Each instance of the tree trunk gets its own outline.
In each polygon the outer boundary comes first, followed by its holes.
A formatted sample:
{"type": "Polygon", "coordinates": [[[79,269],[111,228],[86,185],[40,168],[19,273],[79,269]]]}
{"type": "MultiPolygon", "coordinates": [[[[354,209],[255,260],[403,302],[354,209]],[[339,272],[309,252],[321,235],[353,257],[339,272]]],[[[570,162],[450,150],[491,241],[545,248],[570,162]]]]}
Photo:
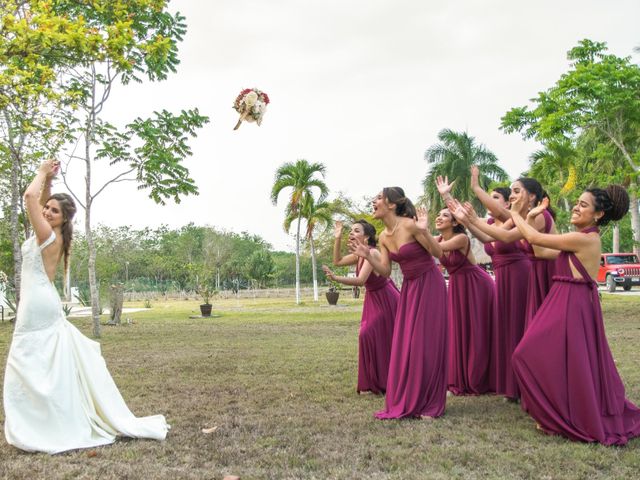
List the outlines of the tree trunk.
{"type": "Polygon", "coordinates": [[[107,323],[110,325],[121,325],[121,317],[123,306],[123,297],[124,289],[122,284],[111,285],[110,311],[110,321],[107,323]]]}
{"type": "Polygon", "coordinates": [[[310,242],[310,246],[312,261],[313,288],[314,297],[314,301],[318,303],[318,292],[317,273],[317,269],[315,252],[314,243],[312,235],[309,236],[310,242]]]}
{"type": "Polygon", "coordinates": [[[14,269],[14,277],[13,281],[15,289],[16,308],[20,300],[21,270],[22,261],[21,250],[21,243],[18,211],[20,207],[20,196],[19,173],[21,165],[18,158],[12,154],[11,179],[11,206],[10,219],[14,269]]]}
{"type": "Polygon", "coordinates": [[[85,133],[85,232],[88,254],[88,272],[92,312],[93,334],[95,338],[100,338],[101,334],[99,293],[97,285],[96,270],[96,252],[91,227],[91,209],[92,205],[91,190],[91,163],[90,148],[91,144],[93,120],[90,118],[87,122],[85,133]]]}
{"type": "MultiPolygon", "coordinates": [[[[10,215],[11,238],[12,246],[14,269],[14,273],[13,282],[15,290],[15,303],[17,308],[20,298],[21,274],[22,257],[21,254],[21,244],[19,212],[21,210],[20,179],[22,165],[21,156],[16,145],[11,119],[8,113],[4,111],[6,125],[7,137],[10,153],[11,162],[10,183],[11,192],[10,215]]],[[[21,145],[24,142],[17,142],[21,145]]]]}
{"type": "Polygon", "coordinates": [[[630,201],[631,223],[633,234],[633,249],[634,253],[638,254],[640,249],[640,217],[638,200],[637,193],[633,192],[629,192],[630,201]]]}
{"type": "Polygon", "coordinates": [[[87,243],[88,257],[88,272],[92,312],[93,334],[95,338],[100,338],[101,334],[99,293],[97,284],[96,269],[96,252],[91,229],[90,208],[90,203],[88,203],[85,212],[85,234],[87,243]]]}
{"type": "Polygon", "coordinates": [[[296,299],[296,304],[300,304],[300,240],[301,218],[301,212],[298,217],[298,221],[296,237],[296,253],[295,257],[296,265],[295,263],[296,283],[295,287],[296,299]]]}
{"type": "Polygon", "coordinates": [[[619,225],[620,224],[616,223],[613,225],[612,234],[612,253],[619,253],[620,251],[620,230],[619,225]]]}

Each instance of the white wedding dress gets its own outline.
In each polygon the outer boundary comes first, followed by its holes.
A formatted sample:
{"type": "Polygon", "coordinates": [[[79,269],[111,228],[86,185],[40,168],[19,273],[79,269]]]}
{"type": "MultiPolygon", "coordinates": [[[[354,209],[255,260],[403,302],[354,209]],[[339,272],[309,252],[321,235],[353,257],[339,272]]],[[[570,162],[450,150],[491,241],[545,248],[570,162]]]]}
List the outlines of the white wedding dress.
{"type": "Polygon", "coordinates": [[[13,338],[8,357],[4,381],[5,435],[8,443],[24,450],[46,452],[52,454],[74,449],[87,448],[112,443],[117,435],[163,440],[170,428],[163,415],[136,418],[127,407],[111,376],[101,355],[99,343],[89,339],[65,319],[60,298],[56,289],[45,273],[41,252],[56,239],[53,231],[51,237],[39,247],[34,235],[22,245],[23,260],[21,296],[13,338]]]}

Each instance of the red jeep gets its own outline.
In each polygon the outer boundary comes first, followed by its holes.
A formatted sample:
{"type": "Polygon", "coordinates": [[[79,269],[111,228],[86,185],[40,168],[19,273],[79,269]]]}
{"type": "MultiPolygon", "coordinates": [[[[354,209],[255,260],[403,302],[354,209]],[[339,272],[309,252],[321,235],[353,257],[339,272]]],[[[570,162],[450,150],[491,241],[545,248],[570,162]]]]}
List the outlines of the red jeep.
{"type": "Polygon", "coordinates": [[[597,278],[598,283],[606,285],[609,292],[614,292],[618,285],[623,287],[625,291],[630,290],[632,286],[640,286],[640,263],[636,254],[632,253],[605,253],[601,255],[600,266],[597,278]]]}

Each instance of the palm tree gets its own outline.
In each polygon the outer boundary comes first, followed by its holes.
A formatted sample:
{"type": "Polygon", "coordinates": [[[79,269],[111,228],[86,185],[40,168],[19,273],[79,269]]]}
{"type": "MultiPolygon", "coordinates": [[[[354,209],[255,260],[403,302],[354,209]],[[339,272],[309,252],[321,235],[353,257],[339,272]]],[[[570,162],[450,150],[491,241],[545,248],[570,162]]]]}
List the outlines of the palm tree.
{"type": "MultiPolygon", "coordinates": [[[[316,202],[311,195],[305,194],[299,206],[301,212],[301,216],[306,222],[306,227],[305,238],[309,241],[312,263],[313,286],[314,292],[314,301],[318,301],[318,293],[317,270],[315,248],[313,235],[316,227],[323,225],[328,226],[331,222],[334,211],[330,202],[320,201],[316,202]]],[[[288,213],[285,219],[284,228],[288,231],[293,221],[297,216],[297,212],[288,208],[288,213]]]]}
{"type": "MultiPolygon", "coordinates": [[[[301,207],[301,203],[305,195],[313,196],[311,191],[315,188],[319,190],[318,202],[323,201],[328,194],[328,188],[323,180],[326,169],[322,163],[310,163],[306,160],[300,159],[294,163],[288,162],[280,166],[276,172],[271,194],[271,200],[275,206],[280,193],[285,189],[290,188],[291,190],[286,210],[286,217],[293,216],[297,217],[296,250],[296,303],[300,304],[300,232],[303,209],[301,207]],[[317,173],[323,178],[315,178],[317,173]]],[[[285,232],[288,230],[285,220],[285,232]]]]}
{"type": "Polygon", "coordinates": [[[569,197],[577,186],[577,177],[579,165],[579,161],[578,154],[575,147],[567,140],[561,141],[554,141],[546,143],[543,150],[539,150],[533,153],[530,157],[531,166],[528,175],[538,180],[550,195],[552,200],[559,205],[561,200],[565,210],[570,212],[571,206],[569,197]]]}
{"type": "Polygon", "coordinates": [[[460,133],[449,129],[442,129],[438,135],[439,143],[428,148],[424,155],[425,160],[431,165],[427,174],[423,181],[424,197],[432,214],[441,207],[442,202],[436,186],[436,177],[441,176],[448,176],[450,181],[457,180],[451,192],[453,196],[462,200],[473,199],[474,206],[481,211],[485,210],[472,193],[470,186],[470,170],[472,165],[478,165],[480,172],[480,184],[486,189],[492,181],[505,181],[509,176],[498,164],[497,156],[483,146],[476,144],[474,137],[470,136],[465,132],[460,133]]]}

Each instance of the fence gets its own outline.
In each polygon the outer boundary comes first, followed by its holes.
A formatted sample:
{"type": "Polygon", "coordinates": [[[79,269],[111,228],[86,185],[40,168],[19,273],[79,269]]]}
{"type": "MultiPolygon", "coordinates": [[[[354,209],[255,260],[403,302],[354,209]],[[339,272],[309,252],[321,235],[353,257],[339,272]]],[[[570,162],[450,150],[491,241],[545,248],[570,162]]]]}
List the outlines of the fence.
{"type": "MultiPolygon", "coordinates": [[[[212,297],[213,302],[217,298],[225,299],[230,298],[295,298],[295,288],[273,288],[271,289],[243,289],[236,292],[229,290],[220,291],[216,296],[212,297]]],[[[151,291],[147,292],[124,292],[124,301],[138,301],[163,299],[182,300],[201,300],[201,297],[193,292],[177,291],[162,292],[158,291],[151,291]]],[[[313,298],[313,287],[302,287],[301,292],[301,298],[313,298]]],[[[319,292],[321,296],[327,290],[327,286],[319,286],[319,292]]]]}

